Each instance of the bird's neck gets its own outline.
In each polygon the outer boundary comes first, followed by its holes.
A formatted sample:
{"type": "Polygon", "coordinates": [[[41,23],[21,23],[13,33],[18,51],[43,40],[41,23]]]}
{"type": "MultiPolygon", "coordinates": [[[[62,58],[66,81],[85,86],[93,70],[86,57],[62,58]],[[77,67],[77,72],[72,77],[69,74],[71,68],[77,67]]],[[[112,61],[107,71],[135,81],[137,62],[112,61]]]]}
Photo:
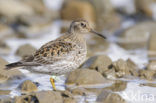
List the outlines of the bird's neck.
{"type": "Polygon", "coordinates": [[[76,44],[84,48],[85,47],[86,49],[86,41],[84,37],[84,34],[77,33],[75,32],[71,32],[73,33],[68,33],[68,35],[70,39],[70,41],[71,41],[76,44]]]}

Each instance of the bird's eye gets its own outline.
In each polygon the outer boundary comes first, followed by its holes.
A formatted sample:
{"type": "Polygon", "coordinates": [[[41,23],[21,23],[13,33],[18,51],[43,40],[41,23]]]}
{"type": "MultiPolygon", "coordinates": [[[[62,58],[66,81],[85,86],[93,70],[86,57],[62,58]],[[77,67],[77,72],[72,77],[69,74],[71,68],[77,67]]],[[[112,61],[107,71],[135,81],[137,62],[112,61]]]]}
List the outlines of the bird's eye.
{"type": "Polygon", "coordinates": [[[86,24],[82,23],[81,24],[82,27],[86,27],[86,24]]]}

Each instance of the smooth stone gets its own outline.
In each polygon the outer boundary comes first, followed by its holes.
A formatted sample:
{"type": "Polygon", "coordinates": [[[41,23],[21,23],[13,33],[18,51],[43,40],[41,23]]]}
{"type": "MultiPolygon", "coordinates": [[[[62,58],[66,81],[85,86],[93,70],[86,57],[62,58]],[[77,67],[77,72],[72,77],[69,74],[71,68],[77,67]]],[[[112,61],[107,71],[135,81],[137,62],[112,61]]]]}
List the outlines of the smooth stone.
{"type": "Polygon", "coordinates": [[[29,6],[21,2],[12,0],[11,1],[9,0],[1,0],[0,3],[0,11],[1,15],[2,15],[11,19],[15,18],[16,16],[23,15],[33,15],[34,14],[34,10],[29,6]]]}
{"type": "Polygon", "coordinates": [[[93,6],[95,8],[96,16],[96,23],[97,25],[96,30],[101,31],[106,31],[108,36],[110,34],[111,34],[117,30],[118,29],[119,29],[121,21],[121,18],[120,17],[116,12],[110,0],[84,0],[90,2],[93,6]],[[113,23],[112,21],[113,19],[113,23]]]}
{"type": "Polygon", "coordinates": [[[58,92],[47,90],[49,91],[42,91],[34,93],[31,93],[29,94],[16,97],[15,96],[15,100],[14,103],[63,103],[63,100],[60,92],[58,92]]]}
{"type": "Polygon", "coordinates": [[[23,76],[24,76],[20,71],[14,68],[14,69],[9,70],[5,70],[5,65],[9,63],[8,62],[4,60],[4,59],[0,57],[0,83],[4,82],[9,79],[12,79],[17,78],[23,76]]]}
{"type": "Polygon", "coordinates": [[[14,103],[14,102],[13,98],[12,98],[8,96],[3,96],[1,95],[0,99],[0,103],[14,103]]]}
{"type": "Polygon", "coordinates": [[[28,44],[26,44],[21,46],[17,49],[16,54],[17,55],[23,57],[31,55],[34,53],[35,53],[36,49],[36,47],[35,49],[32,45],[28,44]]]}
{"type": "MultiPolygon", "coordinates": [[[[38,99],[34,94],[29,94],[29,95],[22,95],[22,96],[17,96],[14,98],[14,103],[40,103],[38,99]]],[[[42,102],[42,103],[46,103],[46,102],[42,102]]],[[[49,103],[47,102],[47,103],[49,103]]],[[[48,98],[49,99],[49,98],[48,98]]]]}
{"type": "Polygon", "coordinates": [[[95,70],[101,73],[102,75],[107,69],[108,71],[108,67],[112,64],[112,61],[108,56],[104,55],[97,55],[99,56],[92,57],[89,59],[95,58],[93,62],[88,68],[94,70],[95,70]]]}
{"type": "Polygon", "coordinates": [[[77,103],[73,96],[73,95],[70,91],[66,90],[65,91],[61,91],[61,95],[63,99],[63,103],[77,103]]]}
{"type": "Polygon", "coordinates": [[[147,70],[151,70],[156,71],[156,61],[151,61],[147,66],[147,70]]]}
{"type": "Polygon", "coordinates": [[[11,50],[10,51],[10,47],[5,43],[6,42],[0,41],[0,54],[5,55],[9,54],[11,50]]]}
{"type": "Polygon", "coordinates": [[[91,24],[94,26],[95,26],[95,16],[96,18],[94,8],[89,2],[83,1],[74,0],[70,0],[65,2],[64,2],[63,6],[61,10],[61,18],[64,20],[72,20],[81,18],[85,19],[91,24]]]}
{"type": "MultiPolygon", "coordinates": [[[[149,39],[151,38],[150,35],[152,35],[156,33],[156,22],[146,21],[144,22],[142,22],[135,25],[134,26],[127,29],[123,32],[117,40],[117,43],[122,47],[126,49],[131,49],[129,50],[133,49],[142,48],[146,48],[150,41],[149,39]]],[[[152,39],[154,39],[153,37],[152,39]]]]}
{"type": "Polygon", "coordinates": [[[36,85],[36,83],[35,85],[32,81],[28,80],[25,80],[24,82],[19,85],[19,87],[22,93],[28,93],[37,91],[38,89],[36,85]]]}
{"type": "Polygon", "coordinates": [[[142,12],[146,15],[153,18],[154,19],[156,19],[155,16],[155,10],[154,12],[155,8],[154,10],[155,6],[155,2],[156,4],[155,0],[135,0],[135,4],[137,9],[138,9],[138,11],[142,12]]]}
{"type": "Polygon", "coordinates": [[[37,99],[38,99],[39,103],[63,103],[63,100],[60,92],[48,91],[40,91],[42,92],[38,92],[35,94],[37,99]]]}
{"type": "Polygon", "coordinates": [[[90,34],[87,35],[91,37],[86,40],[87,41],[87,45],[88,51],[87,52],[87,56],[90,57],[101,54],[104,54],[108,49],[110,45],[110,42],[98,36],[93,34],[94,35],[90,34]]]}
{"type": "Polygon", "coordinates": [[[111,83],[112,83],[112,82],[106,79],[98,72],[94,70],[86,69],[76,69],[76,70],[70,73],[67,78],[66,83],[67,86],[74,85],[81,87],[82,86],[87,87],[92,86],[90,87],[94,86],[98,86],[101,85],[99,86],[107,85],[111,83]]]}
{"type": "MultiPolygon", "coordinates": [[[[156,58],[156,45],[155,47],[156,41],[156,32],[153,32],[150,36],[148,43],[148,55],[150,59],[151,59],[156,58]]],[[[155,24],[155,26],[156,26],[156,25],[155,24]]],[[[155,59],[155,60],[156,60],[156,59],[155,59]]]]}
{"type": "Polygon", "coordinates": [[[111,92],[112,91],[107,90],[103,90],[99,96],[97,98],[97,102],[104,103],[126,103],[126,102],[119,94],[111,92]]]}

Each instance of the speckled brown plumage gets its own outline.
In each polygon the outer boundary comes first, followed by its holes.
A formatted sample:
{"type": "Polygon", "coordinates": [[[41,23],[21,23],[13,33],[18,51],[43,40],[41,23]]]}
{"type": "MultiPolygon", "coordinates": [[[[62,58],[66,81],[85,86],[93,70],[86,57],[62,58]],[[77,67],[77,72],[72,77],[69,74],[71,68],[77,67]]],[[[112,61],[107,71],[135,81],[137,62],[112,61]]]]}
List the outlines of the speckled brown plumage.
{"type": "Polygon", "coordinates": [[[85,61],[87,52],[86,43],[86,42],[83,36],[84,36],[84,33],[88,33],[89,32],[94,33],[100,36],[105,37],[100,34],[99,34],[92,30],[87,21],[82,19],[80,20],[76,20],[72,22],[69,29],[64,35],[57,39],[53,41],[51,41],[42,46],[39,50],[37,50],[35,54],[31,56],[27,57],[20,61],[15,63],[12,63],[5,66],[9,69],[13,67],[25,66],[26,68],[27,69],[33,72],[46,73],[54,75],[57,75],[64,74],[73,70],[77,68],[85,61]]]}

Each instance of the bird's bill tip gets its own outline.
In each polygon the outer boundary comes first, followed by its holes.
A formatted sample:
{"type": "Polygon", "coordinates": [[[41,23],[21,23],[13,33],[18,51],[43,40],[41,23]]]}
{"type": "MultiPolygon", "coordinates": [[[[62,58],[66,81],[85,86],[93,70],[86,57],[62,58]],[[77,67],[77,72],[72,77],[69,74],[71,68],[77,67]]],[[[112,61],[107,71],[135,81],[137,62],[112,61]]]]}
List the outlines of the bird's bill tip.
{"type": "Polygon", "coordinates": [[[105,39],[106,39],[106,36],[103,35],[93,30],[90,30],[90,32],[99,36],[105,39]]]}

